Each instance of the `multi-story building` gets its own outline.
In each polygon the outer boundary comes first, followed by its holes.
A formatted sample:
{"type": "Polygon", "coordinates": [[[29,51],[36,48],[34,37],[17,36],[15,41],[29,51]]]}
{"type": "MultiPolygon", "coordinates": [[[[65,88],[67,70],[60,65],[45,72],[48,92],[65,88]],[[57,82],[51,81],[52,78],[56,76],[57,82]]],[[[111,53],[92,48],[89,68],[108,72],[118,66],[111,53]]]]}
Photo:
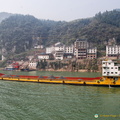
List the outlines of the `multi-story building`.
{"type": "Polygon", "coordinates": [[[93,48],[88,48],[87,51],[87,59],[93,59],[97,58],[97,48],[95,47],[93,48]]]}
{"type": "Polygon", "coordinates": [[[74,46],[72,45],[68,46],[65,46],[65,53],[69,53],[73,54],[74,52],[74,46]]]}
{"type": "Polygon", "coordinates": [[[63,44],[59,42],[55,44],[55,54],[54,55],[55,59],[59,60],[63,60],[64,55],[65,51],[65,45],[63,45],[63,44]]]}
{"type": "Polygon", "coordinates": [[[47,47],[46,50],[46,54],[50,54],[51,53],[53,54],[55,59],[64,60],[62,59],[67,57],[66,56],[66,55],[71,56],[72,59],[75,55],[77,59],[84,59],[88,58],[89,59],[93,59],[97,57],[97,48],[95,47],[91,47],[91,49],[89,43],[85,40],[81,40],[77,39],[74,44],[75,45],[66,46],[59,42],[50,47],[47,47]],[[66,54],[65,57],[64,56],[64,54],[66,54]]]}
{"type": "Polygon", "coordinates": [[[49,47],[46,47],[46,54],[50,54],[54,52],[55,51],[55,47],[53,46],[49,47]]]}
{"type": "Polygon", "coordinates": [[[120,45],[114,45],[110,46],[111,45],[107,46],[106,47],[106,57],[115,58],[120,58],[120,45]]]}
{"type": "Polygon", "coordinates": [[[46,54],[51,54],[52,53],[53,54],[55,59],[62,60],[63,60],[64,52],[65,54],[65,45],[64,45],[60,42],[57,43],[53,45],[54,46],[48,47],[46,49],[46,54]]]}
{"type": "Polygon", "coordinates": [[[87,59],[85,58],[89,59],[93,59],[97,58],[97,48],[95,47],[91,47],[92,45],[85,40],[84,39],[82,40],[77,39],[74,44],[74,55],[75,55],[77,59],[87,59]]]}
{"type": "Polygon", "coordinates": [[[85,40],[81,40],[77,39],[74,44],[75,51],[74,55],[75,53],[76,58],[80,59],[84,59],[87,58],[87,54],[88,42],[85,40]]]}

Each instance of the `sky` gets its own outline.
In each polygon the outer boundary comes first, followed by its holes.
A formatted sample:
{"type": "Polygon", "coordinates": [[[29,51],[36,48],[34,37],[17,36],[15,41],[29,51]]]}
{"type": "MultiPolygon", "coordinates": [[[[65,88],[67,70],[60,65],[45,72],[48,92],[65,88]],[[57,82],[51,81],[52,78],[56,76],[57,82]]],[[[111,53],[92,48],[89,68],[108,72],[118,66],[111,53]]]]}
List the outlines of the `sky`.
{"type": "Polygon", "coordinates": [[[0,12],[4,12],[21,14],[28,15],[28,14],[31,15],[35,16],[37,18],[42,19],[46,19],[58,21],[70,21],[78,19],[93,17],[96,13],[100,12],[111,11],[111,10],[120,8],[120,0],[0,0],[0,12]]]}

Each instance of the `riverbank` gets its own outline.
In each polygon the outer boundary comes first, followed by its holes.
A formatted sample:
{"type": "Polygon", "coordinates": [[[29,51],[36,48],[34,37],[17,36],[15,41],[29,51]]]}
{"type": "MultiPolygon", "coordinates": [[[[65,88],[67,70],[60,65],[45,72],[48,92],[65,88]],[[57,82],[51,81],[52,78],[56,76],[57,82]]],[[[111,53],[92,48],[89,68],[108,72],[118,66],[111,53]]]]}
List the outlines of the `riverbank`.
{"type": "Polygon", "coordinates": [[[101,60],[96,59],[88,60],[90,59],[86,59],[82,60],[78,60],[70,61],[72,60],[66,61],[49,61],[43,60],[39,61],[37,66],[37,70],[44,71],[42,70],[47,71],[63,71],[78,72],[101,72],[101,62],[102,64],[101,60]]]}
{"type": "MultiPolygon", "coordinates": [[[[57,72],[55,71],[60,72],[89,72],[86,70],[84,69],[71,71],[71,70],[60,69],[56,70],[52,69],[44,69],[46,70],[42,69],[44,70],[37,70],[40,71],[50,71],[57,72]]],[[[91,72],[93,71],[88,71],[90,72],[91,72]]],[[[100,71],[95,71],[98,72],[100,71]]]]}

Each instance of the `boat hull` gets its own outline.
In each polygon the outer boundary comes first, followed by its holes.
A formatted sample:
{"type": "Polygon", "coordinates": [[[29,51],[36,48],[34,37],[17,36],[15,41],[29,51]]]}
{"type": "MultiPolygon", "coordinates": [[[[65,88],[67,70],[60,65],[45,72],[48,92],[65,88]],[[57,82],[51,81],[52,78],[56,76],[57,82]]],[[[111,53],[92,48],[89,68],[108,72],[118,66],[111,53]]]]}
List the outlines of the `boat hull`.
{"type": "Polygon", "coordinates": [[[120,87],[120,82],[119,77],[117,81],[114,81],[114,76],[113,78],[103,77],[90,78],[80,77],[65,77],[64,79],[60,79],[60,77],[55,77],[54,79],[50,78],[47,76],[43,76],[43,78],[39,78],[39,76],[24,76],[20,75],[16,77],[15,75],[12,75],[8,77],[4,77],[2,74],[0,77],[0,80],[9,81],[27,82],[43,83],[59,84],[64,84],[75,85],[90,86],[101,86],[120,87]]]}

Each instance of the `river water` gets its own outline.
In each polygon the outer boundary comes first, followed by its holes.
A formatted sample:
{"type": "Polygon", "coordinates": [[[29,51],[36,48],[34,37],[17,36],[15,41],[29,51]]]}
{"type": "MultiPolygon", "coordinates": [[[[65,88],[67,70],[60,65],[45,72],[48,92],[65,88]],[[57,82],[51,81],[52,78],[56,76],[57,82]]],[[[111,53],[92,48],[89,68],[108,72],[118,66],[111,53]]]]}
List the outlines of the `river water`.
{"type": "MultiPolygon", "coordinates": [[[[101,120],[113,120],[120,119],[120,88],[116,88],[112,87],[113,88],[105,87],[81,86],[54,84],[33,83],[27,82],[22,82],[4,81],[0,81],[0,120],[92,120],[96,119],[101,120]],[[98,114],[98,118],[93,117],[96,114],[98,114]]],[[[44,75],[65,76],[69,76],[90,77],[97,77],[102,75],[99,73],[83,73],[61,72],[16,72],[4,71],[0,71],[0,72],[8,74],[25,75],[44,75]]]]}

